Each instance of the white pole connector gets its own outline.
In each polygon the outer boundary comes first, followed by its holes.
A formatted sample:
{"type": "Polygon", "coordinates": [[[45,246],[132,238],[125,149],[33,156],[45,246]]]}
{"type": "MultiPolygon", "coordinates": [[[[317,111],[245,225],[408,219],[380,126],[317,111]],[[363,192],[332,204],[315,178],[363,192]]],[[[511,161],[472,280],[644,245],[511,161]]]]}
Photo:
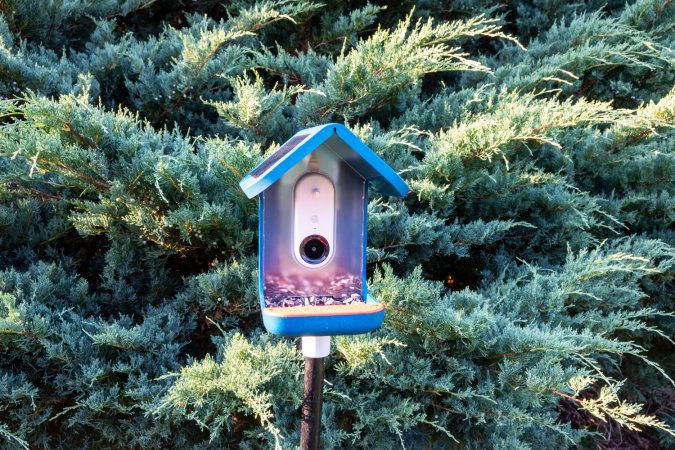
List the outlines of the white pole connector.
{"type": "Polygon", "coordinates": [[[328,356],[330,352],[330,336],[303,336],[301,342],[302,350],[304,357],[311,358],[322,358],[328,356]]]}

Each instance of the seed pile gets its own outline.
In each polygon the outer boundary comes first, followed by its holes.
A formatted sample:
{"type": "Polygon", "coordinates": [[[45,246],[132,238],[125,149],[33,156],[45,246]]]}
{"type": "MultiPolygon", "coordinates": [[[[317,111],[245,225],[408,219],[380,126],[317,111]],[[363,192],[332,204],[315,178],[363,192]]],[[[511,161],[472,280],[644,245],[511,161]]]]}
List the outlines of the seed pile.
{"type": "Polygon", "coordinates": [[[364,303],[360,293],[361,289],[361,282],[360,278],[350,274],[345,274],[325,280],[314,280],[310,281],[293,276],[269,275],[265,277],[265,301],[266,307],[322,306],[327,305],[346,305],[354,303],[364,303]]]}
{"type": "Polygon", "coordinates": [[[359,294],[353,294],[350,296],[340,297],[340,298],[325,296],[288,297],[284,298],[270,299],[266,298],[265,301],[266,307],[284,307],[305,306],[346,305],[356,303],[363,303],[363,300],[359,294]]]}

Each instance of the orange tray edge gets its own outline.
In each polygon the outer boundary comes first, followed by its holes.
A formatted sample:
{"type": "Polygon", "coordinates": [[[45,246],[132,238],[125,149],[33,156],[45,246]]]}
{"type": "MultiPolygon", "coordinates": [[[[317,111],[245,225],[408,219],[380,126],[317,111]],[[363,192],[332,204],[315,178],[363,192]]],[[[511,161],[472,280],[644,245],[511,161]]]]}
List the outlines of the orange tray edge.
{"type": "Polygon", "coordinates": [[[281,317],[295,317],[318,316],[332,316],[347,315],[370,314],[376,313],[384,310],[384,305],[380,303],[357,303],[359,304],[341,305],[303,306],[287,307],[275,307],[265,308],[265,312],[270,315],[281,317]]]}

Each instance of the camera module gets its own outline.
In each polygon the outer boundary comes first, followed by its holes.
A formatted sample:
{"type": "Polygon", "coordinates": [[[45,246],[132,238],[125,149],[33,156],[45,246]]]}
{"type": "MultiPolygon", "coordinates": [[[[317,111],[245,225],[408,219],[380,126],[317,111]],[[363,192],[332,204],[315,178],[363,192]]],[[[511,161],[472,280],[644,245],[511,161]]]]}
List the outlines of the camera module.
{"type": "Polygon", "coordinates": [[[304,261],[310,264],[318,264],[326,260],[329,254],[329,245],[327,240],[323,237],[319,235],[310,235],[303,240],[300,246],[300,253],[304,261]]]}

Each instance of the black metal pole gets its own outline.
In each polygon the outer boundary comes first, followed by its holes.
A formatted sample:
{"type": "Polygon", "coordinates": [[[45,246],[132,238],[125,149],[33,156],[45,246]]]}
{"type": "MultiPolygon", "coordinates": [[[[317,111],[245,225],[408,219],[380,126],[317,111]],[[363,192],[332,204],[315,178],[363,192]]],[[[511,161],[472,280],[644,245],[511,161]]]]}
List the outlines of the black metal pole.
{"type": "Polygon", "coordinates": [[[322,395],[324,376],[324,358],[313,358],[305,357],[305,365],[303,391],[303,398],[301,424],[300,439],[300,450],[320,450],[320,444],[321,420],[322,410],[322,395]]]}

